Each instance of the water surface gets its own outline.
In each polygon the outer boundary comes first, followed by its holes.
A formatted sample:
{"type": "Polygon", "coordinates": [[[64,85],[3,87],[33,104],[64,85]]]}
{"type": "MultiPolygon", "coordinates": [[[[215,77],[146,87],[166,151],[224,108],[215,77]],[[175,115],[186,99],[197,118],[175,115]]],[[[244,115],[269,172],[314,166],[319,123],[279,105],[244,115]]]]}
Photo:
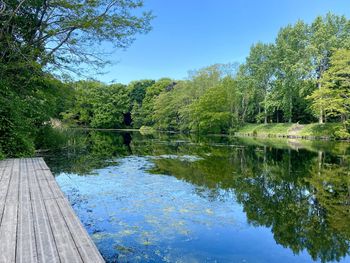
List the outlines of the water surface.
{"type": "Polygon", "coordinates": [[[350,145],[345,143],[275,140],[242,139],[216,136],[202,137],[168,134],[141,135],[141,133],[84,131],[75,131],[66,133],[61,143],[44,154],[45,160],[56,176],[57,181],[107,262],[315,262],[350,262],[350,145]]]}

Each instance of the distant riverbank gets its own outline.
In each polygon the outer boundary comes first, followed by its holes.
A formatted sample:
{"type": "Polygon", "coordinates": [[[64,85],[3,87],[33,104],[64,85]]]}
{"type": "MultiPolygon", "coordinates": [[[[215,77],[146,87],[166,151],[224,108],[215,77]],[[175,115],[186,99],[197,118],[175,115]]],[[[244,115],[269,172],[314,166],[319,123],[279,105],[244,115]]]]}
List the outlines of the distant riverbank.
{"type": "Polygon", "coordinates": [[[287,138],[313,139],[330,140],[336,139],[335,133],[342,125],[338,123],[314,124],[309,124],[287,123],[280,123],[278,124],[246,124],[235,133],[236,136],[266,137],[287,138]]]}
{"type": "MultiPolygon", "coordinates": [[[[228,134],[205,134],[208,135],[218,135],[225,136],[232,135],[240,137],[276,138],[304,139],[309,140],[340,140],[335,134],[341,129],[342,125],[339,123],[332,123],[320,124],[316,123],[310,124],[286,123],[279,123],[277,124],[245,124],[236,132],[228,134]]],[[[109,129],[74,126],[67,125],[60,122],[60,125],[53,125],[54,128],[73,129],[100,130],[98,131],[120,131],[129,132],[136,131],[142,134],[149,134],[161,132],[162,133],[183,133],[179,131],[163,131],[152,128],[154,127],[143,126],[139,129],[125,128],[109,129]]],[[[192,133],[196,135],[196,132],[192,133]]]]}

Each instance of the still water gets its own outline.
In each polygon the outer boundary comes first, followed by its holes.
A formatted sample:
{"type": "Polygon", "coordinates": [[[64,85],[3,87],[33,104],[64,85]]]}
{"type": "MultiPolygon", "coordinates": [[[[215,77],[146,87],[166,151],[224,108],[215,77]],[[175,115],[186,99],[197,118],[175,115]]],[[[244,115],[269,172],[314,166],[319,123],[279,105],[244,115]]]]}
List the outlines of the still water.
{"type": "Polygon", "coordinates": [[[189,136],[174,134],[142,134],[134,132],[68,131],[55,141],[50,150],[41,153],[56,177],[58,183],[107,262],[302,262],[350,262],[350,144],[340,143],[242,138],[189,136]]]}

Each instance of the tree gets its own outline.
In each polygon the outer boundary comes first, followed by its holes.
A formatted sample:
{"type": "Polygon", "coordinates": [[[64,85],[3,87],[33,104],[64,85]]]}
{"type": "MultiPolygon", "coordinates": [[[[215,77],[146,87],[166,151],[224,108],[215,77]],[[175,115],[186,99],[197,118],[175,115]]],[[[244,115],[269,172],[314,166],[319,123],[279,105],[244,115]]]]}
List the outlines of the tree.
{"type": "Polygon", "coordinates": [[[136,128],[140,128],[142,125],[142,118],[140,110],[141,110],[142,104],[146,94],[147,89],[152,86],[155,82],[154,80],[141,80],[137,81],[133,81],[129,83],[128,88],[128,93],[130,100],[130,113],[131,124],[136,128]]]}
{"type": "Polygon", "coordinates": [[[344,49],[339,49],[334,52],[330,59],[330,66],[324,73],[320,81],[322,85],[319,89],[315,90],[308,98],[313,101],[312,108],[314,112],[318,112],[322,109],[325,115],[331,117],[340,117],[345,129],[340,132],[340,137],[349,137],[349,124],[348,120],[350,112],[350,50],[344,49]]]}
{"type": "Polygon", "coordinates": [[[124,125],[124,115],[129,109],[129,101],[127,89],[124,85],[120,84],[105,85],[99,82],[91,81],[80,81],[75,84],[75,101],[73,107],[63,114],[66,120],[71,120],[77,123],[96,128],[122,128],[124,125]]]}
{"type": "Polygon", "coordinates": [[[273,50],[274,46],[270,44],[257,43],[251,47],[249,56],[246,58],[245,67],[246,73],[251,79],[255,88],[257,94],[258,112],[258,118],[260,118],[261,109],[261,105],[264,111],[263,115],[264,123],[267,124],[268,110],[268,102],[267,100],[272,87],[272,83],[274,71],[273,62],[273,50]]]}
{"type": "Polygon", "coordinates": [[[159,94],[167,89],[172,88],[176,85],[172,80],[165,78],[157,81],[151,86],[147,88],[140,108],[139,103],[135,103],[133,109],[132,114],[133,124],[135,128],[139,128],[142,126],[152,126],[154,123],[153,117],[154,109],[154,105],[155,101],[159,94]]]}
{"type": "MultiPolygon", "coordinates": [[[[318,16],[311,25],[311,34],[310,43],[312,55],[312,60],[313,70],[315,75],[317,87],[320,90],[322,86],[322,82],[321,80],[325,71],[329,68],[330,58],[334,49],[350,47],[350,22],[343,16],[337,16],[333,14],[329,13],[324,17],[318,16]]],[[[322,106],[319,109],[319,123],[324,123],[324,114],[322,106]]],[[[324,91],[320,91],[321,94],[324,91]]]]}
{"type": "Polygon", "coordinates": [[[95,128],[124,128],[124,113],[128,112],[129,106],[129,100],[127,90],[125,85],[119,84],[113,84],[108,86],[103,86],[102,88],[94,90],[93,113],[92,121],[91,122],[91,126],[95,128]]]}
{"type": "Polygon", "coordinates": [[[239,102],[240,114],[239,112],[240,119],[240,123],[252,122],[256,121],[256,117],[258,105],[257,95],[256,88],[253,78],[249,74],[248,70],[245,64],[242,64],[239,68],[238,73],[235,79],[239,88],[241,101],[239,102]]]}
{"type": "Polygon", "coordinates": [[[140,107],[146,94],[147,88],[148,88],[154,84],[156,82],[153,80],[140,80],[136,81],[133,81],[129,83],[128,88],[130,100],[133,106],[136,103],[138,103],[140,107]]]}
{"type": "Polygon", "coordinates": [[[64,85],[49,74],[43,72],[37,63],[24,63],[18,62],[9,64],[0,63],[0,154],[8,157],[25,156],[34,154],[35,146],[34,142],[36,136],[40,130],[49,123],[51,117],[57,117],[62,108],[66,105],[62,100],[65,96],[70,97],[70,90],[64,85]]]}
{"type": "Polygon", "coordinates": [[[228,64],[227,65],[221,64],[217,64],[195,71],[189,72],[188,80],[177,82],[176,86],[170,85],[169,89],[161,93],[154,101],[154,107],[153,122],[158,129],[167,129],[181,131],[190,131],[192,122],[196,117],[191,105],[201,98],[205,94],[208,89],[215,87],[220,84],[225,76],[234,75],[236,67],[236,65],[228,64]]]}
{"type": "MultiPolygon", "coordinates": [[[[36,61],[44,66],[49,64],[58,66],[63,69],[70,65],[77,65],[83,63],[99,65],[104,62],[101,58],[101,54],[94,49],[102,42],[109,41],[114,47],[123,48],[128,47],[134,39],[135,34],[148,32],[150,28],[150,21],[153,15],[149,12],[144,12],[139,15],[134,11],[143,7],[143,0],[98,0],[94,1],[64,0],[51,1],[47,0],[29,0],[25,1],[5,0],[6,9],[0,17],[0,60],[9,62],[21,59],[28,61],[36,61]]],[[[76,68],[71,68],[77,72],[76,68]]]]}
{"type": "Polygon", "coordinates": [[[235,81],[231,77],[226,77],[220,84],[209,89],[197,100],[190,105],[190,115],[193,116],[189,124],[189,126],[192,131],[196,131],[200,133],[228,133],[230,127],[235,127],[238,122],[238,116],[239,114],[237,108],[239,97],[235,81]]]}
{"type": "Polygon", "coordinates": [[[185,123],[181,119],[180,113],[179,111],[187,101],[187,97],[184,92],[187,86],[187,81],[179,81],[174,88],[161,92],[158,97],[155,98],[154,105],[153,107],[154,111],[152,118],[152,120],[156,129],[162,130],[177,131],[181,130],[180,124],[185,123]]]}
{"type": "Polygon", "coordinates": [[[291,123],[293,118],[293,113],[295,101],[300,98],[299,94],[308,79],[311,65],[310,64],[310,55],[308,33],[308,27],[303,21],[299,21],[293,26],[290,25],[280,30],[276,40],[276,47],[274,50],[274,56],[276,71],[276,80],[277,86],[280,90],[282,104],[285,120],[291,123]]]}

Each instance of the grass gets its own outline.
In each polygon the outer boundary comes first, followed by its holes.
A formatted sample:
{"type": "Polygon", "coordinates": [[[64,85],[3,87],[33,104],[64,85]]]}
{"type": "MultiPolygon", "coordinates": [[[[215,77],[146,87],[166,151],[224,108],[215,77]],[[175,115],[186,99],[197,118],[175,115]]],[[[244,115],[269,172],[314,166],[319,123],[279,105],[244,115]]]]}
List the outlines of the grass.
{"type": "Polygon", "coordinates": [[[253,137],[240,137],[239,141],[243,142],[246,145],[263,146],[281,149],[305,149],[311,152],[319,152],[319,151],[332,153],[334,155],[345,155],[349,152],[350,148],[350,144],[348,142],[340,141],[329,140],[320,142],[321,141],[313,140],[287,139],[283,138],[270,138],[272,137],[264,138],[253,137]]]}
{"type": "Polygon", "coordinates": [[[308,124],[304,125],[285,123],[280,123],[278,124],[247,124],[238,130],[237,135],[244,135],[262,137],[289,137],[312,138],[324,138],[331,139],[335,137],[335,132],[341,128],[341,124],[337,123],[317,124],[308,124]]]}
{"type": "Polygon", "coordinates": [[[245,134],[254,135],[266,135],[264,136],[273,135],[286,135],[288,134],[288,130],[294,125],[292,124],[279,123],[277,124],[248,124],[244,125],[241,129],[238,130],[238,133],[245,134]]]}
{"type": "Polygon", "coordinates": [[[328,136],[333,137],[335,132],[340,129],[341,129],[342,125],[338,123],[328,123],[324,124],[311,124],[305,125],[303,129],[299,132],[299,135],[304,136],[314,136],[319,137],[328,136]]]}
{"type": "Polygon", "coordinates": [[[152,127],[146,126],[142,126],[139,130],[142,135],[144,135],[151,134],[155,132],[155,129],[152,127]]]}

